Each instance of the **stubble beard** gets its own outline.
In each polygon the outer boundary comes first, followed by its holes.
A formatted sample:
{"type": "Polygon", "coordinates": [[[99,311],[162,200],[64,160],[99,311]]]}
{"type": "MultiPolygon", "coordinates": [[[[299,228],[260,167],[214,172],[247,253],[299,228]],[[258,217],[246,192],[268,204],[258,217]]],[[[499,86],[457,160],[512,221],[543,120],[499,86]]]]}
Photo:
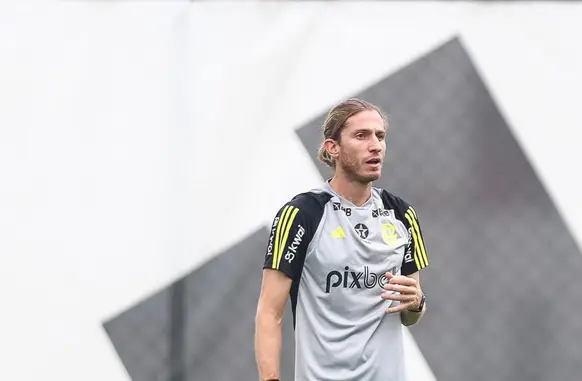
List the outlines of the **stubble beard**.
{"type": "Polygon", "coordinates": [[[362,174],[362,168],[365,164],[360,165],[355,159],[351,157],[341,159],[338,164],[340,165],[348,180],[362,184],[366,185],[374,181],[378,180],[379,176],[375,175],[366,175],[362,174]]]}

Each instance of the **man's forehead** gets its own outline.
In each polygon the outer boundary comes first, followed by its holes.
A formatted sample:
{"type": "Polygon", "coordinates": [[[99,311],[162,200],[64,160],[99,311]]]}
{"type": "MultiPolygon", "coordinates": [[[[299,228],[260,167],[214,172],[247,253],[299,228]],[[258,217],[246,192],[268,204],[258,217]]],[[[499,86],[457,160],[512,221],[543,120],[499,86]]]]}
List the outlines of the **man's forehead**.
{"type": "Polygon", "coordinates": [[[378,112],[374,110],[367,110],[360,112],[351,117],[347,120],[346,127],[351,128],[356,128],[379,129],[385,129],[384,121],[378,112]]]}

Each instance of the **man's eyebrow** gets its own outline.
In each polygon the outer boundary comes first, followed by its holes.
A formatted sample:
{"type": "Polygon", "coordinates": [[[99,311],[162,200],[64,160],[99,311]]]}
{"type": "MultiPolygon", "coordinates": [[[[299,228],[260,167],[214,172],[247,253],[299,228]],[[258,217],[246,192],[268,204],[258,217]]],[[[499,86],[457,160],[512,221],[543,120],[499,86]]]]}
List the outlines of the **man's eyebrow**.
{"type": "Polygon", "coordinates": [[[373,130],[374,129],[367,127],[369,128],[365,127],[361,127],[357,129],[353,132],[355,133],[366,132],[372,132],[373,130]]]}
{"type": "Polygon", "coordinates": [[[379,133],[383,133],[387,132],[383,129],[376,130],[376,129],[369,127],[360,127],[353,132],[354,134],[359,133],[363,133],[361,132],[368,133],[375,133],[375,134],[379,133]]]}

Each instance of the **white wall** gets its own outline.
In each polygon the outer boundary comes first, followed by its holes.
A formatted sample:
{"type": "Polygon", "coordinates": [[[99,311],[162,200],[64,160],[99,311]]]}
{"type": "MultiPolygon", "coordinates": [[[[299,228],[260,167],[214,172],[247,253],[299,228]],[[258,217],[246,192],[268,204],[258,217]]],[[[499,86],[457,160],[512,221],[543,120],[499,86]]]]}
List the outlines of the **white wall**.
{"type": "MultiPolygon", "coordinates": [[[[581,182],[576,180],[576,163],[582,163],[582,150],[577,148],[582,117],[576,108],[577,90],[582,87],[582,50],[577,43],[582,7],[575,5],[518,4],[510,6],[481,4],[417,3],[188,4],[175,2],[169,5],[154,3],[111,3],[1,6],[0,11],[0,301],[0,353],[2,360],[0,379],[17,381],[56,378],[66,381],[129,381],[100,323],[210,258],[213,254],[270,221],[277,207],[289,196],[319,183],[320,178],[294,133],[294,129],[341,98],[356,92],[459,34],[519,140],[580,243],[582,233],[581,182]],[[229,226],[227,235],[208,226],[221,226],[225,214],[248,216],[229,226]],[[238,198],[229,203],[217,202],[233,195],[222,183],[238,184],[238,198]]],[[[433,379],[409,335],[411,378],[420,381],[433,379]]]]}

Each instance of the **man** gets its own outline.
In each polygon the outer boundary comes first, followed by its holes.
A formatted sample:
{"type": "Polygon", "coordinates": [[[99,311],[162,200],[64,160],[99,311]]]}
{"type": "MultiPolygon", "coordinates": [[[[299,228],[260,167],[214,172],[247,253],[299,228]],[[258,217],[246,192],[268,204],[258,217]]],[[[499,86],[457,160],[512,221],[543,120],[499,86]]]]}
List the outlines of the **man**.
{"type": "Polygon", "coordinates": [[[260,380],[278,380],[282,338],[282,318],[287,298],[291,298],[296,349],[295,381],[405,381],[403,353],[402,325],[409,326],[418,322],[426,309],[418,272],[429,264],[416,211],[405,201],[387,191],[373,186],[372,182],[380,178],[386,147],[387,119],[378,107],[360,99],[348,99],[331,109],[324,123],[324,140],[319,152],[319,159],[333,168],[335,174],[319,188],[297,195],[280,208],[273,221],[266,251],[261,289],[256,316],[255,352],[260,380]]]}

